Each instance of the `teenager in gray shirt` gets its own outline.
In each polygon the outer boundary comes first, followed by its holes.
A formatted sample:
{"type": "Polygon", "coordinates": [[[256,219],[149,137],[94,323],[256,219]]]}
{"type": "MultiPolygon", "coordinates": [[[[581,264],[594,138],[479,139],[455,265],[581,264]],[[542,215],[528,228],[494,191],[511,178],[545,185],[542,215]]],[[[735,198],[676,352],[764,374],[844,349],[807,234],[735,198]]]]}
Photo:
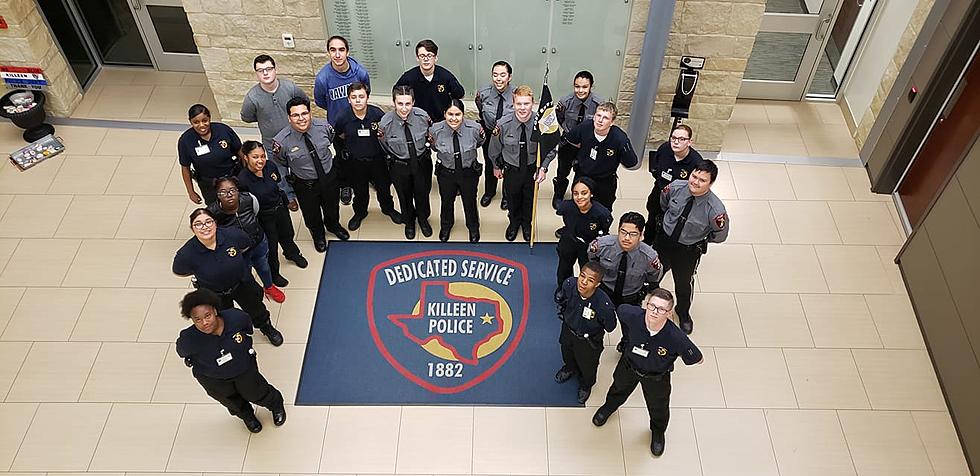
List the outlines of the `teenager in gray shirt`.
{"type": "MultiPolygon", "coordinates": [[[[289,122],[285,104],[294,97],[301,97],[308,100],[306,93],[294,83],[288,79],[278,78],[274,59],[268,55],[263,54],[256,57],[253,62],[258,83],[249,90],[243,101],[241,112],[241,120],[247,123],[258,123],[263,145],[269,157],[272,157],[272,140],[284,127],[289,127],[289,122]]],[[[286,194],[289,200],[288,208],[292,211],[298,211],[298,204],[294,191],[286,180],[280,180],[278,185],[286,194]]],[[[285,176],[280,169],[279,177],[285,176]]]]}

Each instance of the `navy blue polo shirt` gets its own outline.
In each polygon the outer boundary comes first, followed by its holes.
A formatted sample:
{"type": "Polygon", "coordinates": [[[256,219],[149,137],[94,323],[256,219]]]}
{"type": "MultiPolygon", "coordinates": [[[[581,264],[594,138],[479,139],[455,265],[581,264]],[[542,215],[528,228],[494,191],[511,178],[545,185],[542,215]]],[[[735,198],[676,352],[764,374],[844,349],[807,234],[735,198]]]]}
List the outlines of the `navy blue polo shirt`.
{"type": "Polygon", "coordinates": [[[616,315],[615,308],[607,294],[601,289],[596,289],[591,297],[583,299],[577,288],[577,277],[568,277],[563,284],[563,294],[565,298],[565,309],[563,316],[565,324],[578,333],[583,335],[588,334],[590,338],[601,338],[603,331],[610,332],[616,328],[616,315]]]}
{"type": "Polygon", "coordinates": [[[279,174],[278,167],[270,160],[267,161],[262,170],[262,177],[258,176],[250,170],[244,169],[238,174],[239,186],[240,190],[247,192],[255,196],[259,203],[260,207],[260,211],[271,210],[278,206],[282,205],[282,193],[279,188],[278,184],[282,178],[279,174]]]}
{"type": "Polygon", "coordinates": [[[567,142],[580,145],[577,155],[578,174],[592,178],[604,178],[615,174],[621,163],[625,168],[637,166],[638,159],[625,132],[617,126],[612,126],[607,135],[601,142],[595,137],[593,120],[589,119],[570,130],[566,136],[567,142]]]}
{"type": "Polygon", "coordinates": [[[701,154],[693,148],[689,148],[689,151],[686,157],[680,161],[676,160],[669,140],[659,146],[649,164],[649,169],[655,180],[654,190],[658,194],[662,192],[665,187],[675,180],[687,180],[697,164],[703,160],[701,154]]]}
{"type": "Polygon", "coordinates": [[[610,227],[613,222],[613,218],[610,211],[597,201],[593,201],[590,209],[584,213],[580,212],[573,200],[564,200],[558,205],[557,214],[563,218],[564,227],[561,239],[576,240],[585,244],[590,243],[600,236],[608,235],[610,227]]]}
{"type": "Polygon", "coordinates": [[[396,86],[408,85],[413,89],[415,100],[415,106],[424,110],[435,123],[444,119],[444,114],[450,103],[451,99],[461,99],[465,93],[464,88],[453,74],[445,68],[439,65],[435,65],[432,79],[428,80],[421,72],[421,68],[417,66],[405,71],[396,83],[396,86]]]}
{"type": "Polygon", "coordinates": [[[205,334],[192,325],[182,330],[176,342],[176,352],[182,358],[189,358],[193,364],[192,371],[194,375],[222,379],[231,379],[243,374],[254,366],[254,356],[248,352],[252,347],[253,328],[249,315],[240,310],[232,308],[217,312],[224,321],[224,329],[220,335],[205,334]]]}
{"type": "Polygon", "coordinates": [[[204,246],[198,238],[192,236],[177,252],[174,259],[173,268],[174,273],[182,276],[195,275],[199,287],[204,288],[220,293],[230,290],[241,282],[251,272],[250,263],[245,254],[251,242],[249,236],[240,230],[232,228],[219,228],[216,232],[216,250],[211,250],[204,246]]]}
{"type": "Polygon", "coordinates": [[[626,345],[622,354],[635,369],[645,373],[657,374],[673,371],[675,359],[680,357],[685,364],[690,365],[696,364],[702,360],[702,354],[695,344],[673,322],[668,319],[663,328],[655,335],[651,336],[645,321],[645,310],[641,307],[622,303],[617,309],[617,313],[625,333],[626,345]]]}
{"type": "Polygon", "coordinates": [[[232,128],[222,123],[211,122],[211,140],[205,140],[198,134],[194,128],[190,128],[183,133],[178,140],[177,147],[179,163],[186,167],[193,167],[199,177],[216,178],[232,175],[235,164],[235,159],[242,145],[239,137],[232,128]]]}
{"type": "Polygon", "coordinates": [[[379,123],[384,114],[383,110],[373,105],[369,105],[364,119],[357,118],[351,107],[347,107],[339,116],[334,126],[336,134],[343,134],[345,146],[351,159],[366,159],[384,156],[384,151],[381,147],[378,137],[379,123]]]}

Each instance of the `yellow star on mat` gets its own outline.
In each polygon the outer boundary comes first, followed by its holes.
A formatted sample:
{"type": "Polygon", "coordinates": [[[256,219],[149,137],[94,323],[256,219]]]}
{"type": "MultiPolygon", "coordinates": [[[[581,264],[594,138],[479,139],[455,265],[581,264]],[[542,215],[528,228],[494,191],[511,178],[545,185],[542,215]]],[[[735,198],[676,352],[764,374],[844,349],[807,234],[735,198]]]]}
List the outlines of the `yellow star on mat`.
{"type": "Polygon", "coordinates": [[[491,324],[494,318],[495,317],[488,314],[490,313],[487,313],[480,317],[480,318],[483,324],[491,324]]]}

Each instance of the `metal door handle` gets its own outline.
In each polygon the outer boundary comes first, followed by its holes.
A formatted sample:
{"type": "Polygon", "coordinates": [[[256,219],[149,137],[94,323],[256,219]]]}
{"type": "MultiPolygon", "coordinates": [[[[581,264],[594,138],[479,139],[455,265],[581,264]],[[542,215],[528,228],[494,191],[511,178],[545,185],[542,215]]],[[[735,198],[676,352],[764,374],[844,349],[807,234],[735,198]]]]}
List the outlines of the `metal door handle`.
{"type": "Polygon", "coordinates": [[[543,54],[547,54],[547,47],[542,47],[541,49],[541,53],[543,54]]]}
{"type": "Polygon", "coordinates": [[[401,42],[400,40],[396,40],[395,45],[396,47],[400,47],[401,46],[401,42]]]}
{"type": "Polygon", "coordinates": [[[408,48],[410,47],[411,40],[409,39],[407,39],[403,41],[405,47],[408,48]]]}
{"type": "Polygon", "coordinates": [[[821,19],[814,34],[817,41],[822,41],[825,37],[830,24],[832,20],[832,13],[828,13],[821,19]]]}
{"type": "Polygon", "coordinates": [[[472,44],[468,44],[468,50],[472,51],[474,49],[474,45],[472,44]]]}
{"type": "Polygon", "coordinates": [[[551,50],[552,55],[557,53],[557,49],[553,47],[551,50]]]}
{"type": "Polygon", "coordinates": [[[484,47],[483,44],[478,44],[477,49],[480,51],[482,51],[484,47]]]}

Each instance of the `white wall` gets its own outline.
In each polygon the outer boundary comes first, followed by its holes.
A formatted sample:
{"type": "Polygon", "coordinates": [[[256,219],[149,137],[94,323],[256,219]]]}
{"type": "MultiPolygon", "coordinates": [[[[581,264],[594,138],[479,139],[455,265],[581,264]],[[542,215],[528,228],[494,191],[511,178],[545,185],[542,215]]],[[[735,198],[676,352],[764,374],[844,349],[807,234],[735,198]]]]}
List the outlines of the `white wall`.
{"type": "Polygon", "coordinates": [[[878,5],[879,11],[860,49],[860,53],[851,68],[852,70],[842,90],[842,96],[853,116],[854,124],[860,124],[862,118],[869,108],[887,66],[895,54],[898,42],[909,22],[917,0],[881,0],[878,5]]]}

